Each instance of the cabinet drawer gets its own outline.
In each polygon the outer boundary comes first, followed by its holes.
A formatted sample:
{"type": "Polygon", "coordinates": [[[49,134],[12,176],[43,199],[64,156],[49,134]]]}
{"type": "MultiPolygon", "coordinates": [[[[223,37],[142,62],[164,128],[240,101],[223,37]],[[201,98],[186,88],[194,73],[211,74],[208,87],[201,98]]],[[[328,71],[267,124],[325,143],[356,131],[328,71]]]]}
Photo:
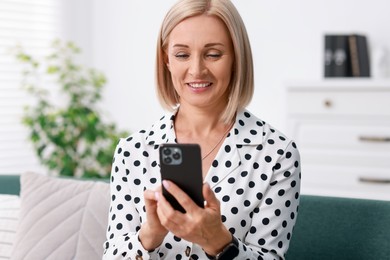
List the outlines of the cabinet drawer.
{"type": "Polygon", "coordinates": [[[361,91],[352,92],[344,91],[330,91],[322,90],[320,91],[307,91],[303,92],[297,91],[292,91],[287,94],[288,114],[295,114],[314,115],[312,114],[325,115],[390,115],[390,91],[373,91],[375,92],[361,91]]]}
{"type": "Polygon", "coordinates": [[[329,121],[324,120],[319,122],[315,121],[302,121],[296,124],[294,137],[300,148],[302,160],[302,164],[306,163],[325,166],[328,165],[358,167],[377,167],[390,169],[390,122],[378,122],[375,124],[369,124],[360,121],[340,120],[329,121]]]}
{"type": "Polygon", "coordinates": [[[390,200],[390,173],[386,171],[381,171],[371,168],[357,168],[351,167],[347,168],[343,168],[331,166],[320,167],[312,165],[303,165],[302,172],[302,177],[301,192],[304,194],[348,197],[372,199],[390,200]]]}
{"type": "Polygon", "coordinates": [[[325,148],[363,150],[377,150],[390,151],[390,119],[387,123],[386,120],[373,122],[357,121],[353,121],[349,119],[340,119],[338,120],[324,120],[320,121],[312,120],[308,120],[296,121],[295,126],[294,137],[299,144],[306,147],[325,148]]]}

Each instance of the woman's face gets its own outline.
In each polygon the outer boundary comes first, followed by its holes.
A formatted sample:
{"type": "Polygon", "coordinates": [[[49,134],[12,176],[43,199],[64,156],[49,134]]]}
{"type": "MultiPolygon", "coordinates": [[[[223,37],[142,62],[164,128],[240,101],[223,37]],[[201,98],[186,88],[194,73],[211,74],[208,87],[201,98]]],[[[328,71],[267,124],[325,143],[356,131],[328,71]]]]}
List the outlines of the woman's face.
{"type": "Polygon", "coordinates": [[[186,105],[195,106],[201,108],[211,108],[226,105],[228,100],[228,88],[231,78],[234,60],[234,55],[232,42],[228,30],[222,21],[214,16],[201,15],[182,20],[172,31],[169,36],[166,53],[167,63],[175,89],[180,97],[180,102],[181,106],[186,105]]]}

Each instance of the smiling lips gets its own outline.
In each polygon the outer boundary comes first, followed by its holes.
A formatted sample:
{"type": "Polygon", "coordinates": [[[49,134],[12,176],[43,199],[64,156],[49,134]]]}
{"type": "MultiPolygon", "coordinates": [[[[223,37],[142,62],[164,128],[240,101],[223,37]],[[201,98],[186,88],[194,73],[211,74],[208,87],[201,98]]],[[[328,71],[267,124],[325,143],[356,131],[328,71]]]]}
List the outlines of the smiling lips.
{"type": "Polygon", "coordinates": [[[187,85],[188,85],[192,88],[205,88],[210,86],[213,84],[210,82],[206,83],[187,83],[187,85]]]}

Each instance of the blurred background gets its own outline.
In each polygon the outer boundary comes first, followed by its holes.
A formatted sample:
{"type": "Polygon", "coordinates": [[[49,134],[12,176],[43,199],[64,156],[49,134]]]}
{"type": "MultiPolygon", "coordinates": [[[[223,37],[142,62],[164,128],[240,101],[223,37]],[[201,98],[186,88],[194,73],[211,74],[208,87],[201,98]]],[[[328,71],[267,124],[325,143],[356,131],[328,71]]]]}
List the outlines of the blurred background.
{"type": "MultiPolygon", "coordinates": [[[[107,82],[102,90],[102,100],[99,106],[105,116],[123,130],[132,132],[150,125],[162,115],[163,111],[160,107],[155,94],[154,67],[156,40],[159,28],[164,15],[175,0],[154,1],[150,0],[118,0],[114,1],[102,0],[0,0],[0,173],[21,173],[25,171],[43,171],[28,138],[28,130],[21,123],[24,105],[30,102],[30,96],[20,88],[21,78],[21,68],[13,56],[9,54],[9,49],[16,45],[21,45],[28,51],[37,55],[45,55],[52,41],[57,38],[75,43],[81,50],[81,62],[106,74],[107,82]]],[[[233,0],[247,27],[254,55],[256,92],[248,109],[283,132],[289,132],[286,116],[286,86],[295,82],[320,82],[324,80],[324,34],[363,34],[367,36],[371,53],[386,53],[390,47],[389,16],[390,2],[386,0],[319,0],[315,1],[307,0],[288,1],[276,0],[239,1],[233,0]]],[[[387,74],[383,72],[379,77],[382,82],[386,82],[387,74]]],[[[62,97],[56,97],[60,104],[62,97]]]]}

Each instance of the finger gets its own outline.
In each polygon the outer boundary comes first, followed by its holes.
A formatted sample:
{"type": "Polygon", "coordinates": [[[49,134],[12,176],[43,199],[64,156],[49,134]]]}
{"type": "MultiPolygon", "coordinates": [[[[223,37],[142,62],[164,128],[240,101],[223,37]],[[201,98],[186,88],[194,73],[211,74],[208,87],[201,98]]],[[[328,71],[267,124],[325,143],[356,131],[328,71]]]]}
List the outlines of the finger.
{"type": "Polygon", "coordinates": [[[150,215],[156,214],[157,206],[157,201],[156,192],[151,190],[145,190],[144,193],[144,198],[145,202],[146,214],[150,217],[148,218],[152,217],[150,215]]]}
{"type": "Polygon", "coordinates": [[[204,198],[206,202],[206,207],[215,209],[219,210],[220,208],[220,202],[216,197],[209,184],[208,183],[204,183],[202,190],[204,198]]]}
{"type": "Polygon", "coordinates": [[[147,221],[149,225],[155,228],[161,229],[162,227],[157,212],[157,206],[158,200],[155,191],[147,190],[145,190],[144,193],[145,204],[146,216],[147,221]]]}
{"type": "Polygon", "coordinates": [[[163,193],[159,193],[158,196],[157,210],[157,214],[163,226],[169,230],[178,225],[180,217],[184,214],[182,214],[174,209],[171,205],[165,198],[162,194],[163,193]]]}
{"type": "Polygon", "coordinates": [[[174,183],[170,181],[164,179],[163,183],[164,187],[179,203],[185,210],[186,212],[190,214],[192,213],[199,208],[187,194],[179,187],[174,183]]]}
{"type": "Polygon", "coordinates": [[[150,190],[145,190],[144,192],[144,196],[145,200],[152,200],[157,201],[157,199],[155,193],[157,192],[150,190]]]}

